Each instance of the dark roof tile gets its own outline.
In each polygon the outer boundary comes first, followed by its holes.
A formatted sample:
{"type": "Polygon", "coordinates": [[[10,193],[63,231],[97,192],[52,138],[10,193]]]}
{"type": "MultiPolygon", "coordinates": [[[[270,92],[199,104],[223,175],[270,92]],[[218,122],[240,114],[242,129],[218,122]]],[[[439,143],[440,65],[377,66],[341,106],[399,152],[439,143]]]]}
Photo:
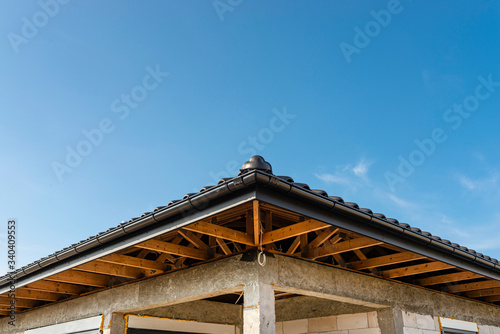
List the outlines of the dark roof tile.
{"type": "Polygon", "coordinates": [[[344,203],[344,201],[342,197],[336,196],[329,196],[330,199],[336,202],[343,203],[344,203]]]}
{"type": "Polygon", "coordinates": [[[326,191],[318,189],[313,189],[312,191],[322,196],[327,197],[328,197],[328,193],[326,191]]]}
{"type": "Polygon", "coordinates": [[[305,189],[310,190],[310,188],[308,184],[302,183],[298,183],[296,182],[292,184],[294,184],[294,185],[305,189]]]}
{"type": "Polygon", "coordinates": [[[294,179],[288,176],[277,176],[277,178],[278,178],[285,181],[290,183],[294,183],[294,179]]]}

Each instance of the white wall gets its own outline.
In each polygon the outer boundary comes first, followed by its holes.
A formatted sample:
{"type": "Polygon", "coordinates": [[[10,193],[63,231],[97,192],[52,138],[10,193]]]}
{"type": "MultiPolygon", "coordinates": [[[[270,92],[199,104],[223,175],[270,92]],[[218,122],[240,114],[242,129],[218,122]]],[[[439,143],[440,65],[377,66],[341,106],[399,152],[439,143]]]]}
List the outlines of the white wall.
{"type": "MultiPolygon", "coordinates": [[[[403,312],[403,316],[404,334],[440,334],[439,317],[436,317],[408,312],[403,312]]],[[[487,326],[479,325],[479,334],[500,334],[500,327],[487,326]]],[[[500,324],[500,318],[499,320],[499,326],[500,324]]]]}
{"type": "Polygon", "coordinates": [[[362,313],[341,315],[297,320],[281,322],[276,323],[276,334],[316,334],[320,333],[329,334],[382,334],[379,328],[377,316],[377,312],[371,312],[367,313],[362,313]]]}

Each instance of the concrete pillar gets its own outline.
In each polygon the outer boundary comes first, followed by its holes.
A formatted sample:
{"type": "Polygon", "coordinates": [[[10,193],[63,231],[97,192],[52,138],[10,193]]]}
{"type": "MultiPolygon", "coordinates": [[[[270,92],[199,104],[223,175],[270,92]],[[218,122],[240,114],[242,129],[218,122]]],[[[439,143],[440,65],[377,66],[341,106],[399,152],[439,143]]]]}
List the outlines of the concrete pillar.
{"type": "MultiPolygon", "coordinates": [[[[112,313],[111,318],[109,331],[107,333],[111,334],[121,334],[125,333],[125,319],[123,314],[121,313],[112,313]]],[[[106,334],[106,333],[105,331],[104,334],[106,334]]]]}
{"type": "Polygon", "coordinates": [[[274,286],[268,283],[261,282],[259,279],[257,282],[253,282],[245,285],[244,290],[243,326],[243,334],[276,334],[275,313],[275,309],[274,286]]]}
{"type": "Polygon", "coordinates": [[[394,334],[403,333],[403,323],[402,314],[401,310],[394,308],[386,308],[388,309],[379,310],[377,311],[379,327],[380,327],[382,333],[390,334],[394,334]]]}

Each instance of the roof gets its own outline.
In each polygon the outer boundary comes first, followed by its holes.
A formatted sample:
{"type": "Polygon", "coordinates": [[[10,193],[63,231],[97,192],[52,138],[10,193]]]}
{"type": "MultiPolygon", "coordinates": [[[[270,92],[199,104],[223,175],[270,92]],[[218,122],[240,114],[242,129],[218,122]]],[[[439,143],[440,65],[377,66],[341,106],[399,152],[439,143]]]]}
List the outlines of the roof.
{"type": "MultiPolygon", "coordinates": [[[[150,251],[156,251],[165,245],[145,247],[144,243],[152,240],[176,242],[183,252],[160,249],[159,253],[167,255],[154,258],[161,266],[150,263],[150,267],[162,268],[161,273],[176,269],[180,259],[189,258],[188,264],[208,259],[201,250],[206,250],[208,237],[217,235],[215,247],[219,247],[221,255],[228,255],[243,251],[239,245],[257,246],[257,239],[248,241],[249,235],[245,235],[244,221],[252,214],[252,201],[263,202],[262,208],[276,215],[276,223],[270,222],[265,234],[267,250],[321,262],[330,257],[339,266],[381,276],[377,267],[361,263],[373,259],[374,263],[384,258],[382,265],[389,273],[382,277],[393,279],[400,277],[397,271],[399,265],[408,261],[415,267],[429,264],[421,259],[431,259],[443,264],[433,269],[442,279],[435,282],[447,282],[444,276],[454,274],[456,284],[471,279],[481,282],[485,279],[500,281],[500,265],[499,261],[468,248],[441,238],[366,208],[360,208],[358,204],[344,201],[341,197],[328,195],[325,190],[311,189],[307,184],[295,182],[291,177],[274,175],[270,164],[260,156],[253,156],[242,168],[237,176],[220,180],[217,185],[205,186],[197,193],[190,193],[165,205],[97,234],[14,271],[13,276],[7,275],[0,277],[0,294],[7,293],[12,276],[16,279],[19,287],[26,286],[91,262],[118,254],[131,258],[140,255],[139,245],[150,251]],[[306,237],[301,242],[298,234],[287,234],[283,237],[276,237],[278,231],[288,224],[300,225],[306,237]],[[226,231],[234,237],[209,231],[211,226],[229,224],[226,231]],[[355,240],[361,247],[343,248],[335,244],[355,240]],[[358,261],[346,261],[338,258],[344,252],[350,256],[357,256],[358,261]],[[316,247],[306,246],[307,234],[315,238],[312,242],[316,247]],[[170,254],[177,255],[170,259],[171,268],[164,267],[170,254]],[[235,251],[230,251],[225,241],[233,244],[235,251]],[[300,241],[305,248],[296,254],[300,241]],[[382,244],[385,249],[372,250],[382,244]],[[280,241],[279,247],[286,246],[288,251],[277,248],[280,241]],[[366,254],[359,252],[363,248],[367,249],[366,254]],[[464,271],[470,275],[457,275],[464,271]],[[395,254],[400,260],[393,260],[395,254]],[[408,250],[412,254],[403,254],[408,250]]],[[[400,278],[403,282],[425,286],[432,285],[426,271],[419,271],[412,279],[400,278]]],[[[111,280],[93,286],[102,288],[126,281],[111,280]]],[[[116,277],[138,278],[137,272],[124,274],[121,268],[116,277]]],[[[500,287],[500,284],[489,284],[488,287],[500,287]]],[[[436,290],[443,290],[443,286],[435,285],[436,290]]],[[[118,265],[133,265],[117,261],[118,265]]],[[[465,290],[455,289],[458,294],[465,290]]],[[[258,215],[254,209],[253,216],[258,215]]]]}

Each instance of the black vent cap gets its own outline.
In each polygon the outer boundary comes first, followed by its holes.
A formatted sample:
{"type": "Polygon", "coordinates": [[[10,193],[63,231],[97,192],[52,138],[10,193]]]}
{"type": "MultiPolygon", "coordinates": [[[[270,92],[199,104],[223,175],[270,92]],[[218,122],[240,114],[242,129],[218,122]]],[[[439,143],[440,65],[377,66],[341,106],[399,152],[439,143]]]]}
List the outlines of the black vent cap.
{"type": "Polygon", "coordinates": [[[248,161],[243,164],[241,169],[239,175],[243,174],[252,170],[257,170],[262,171],[266,173],[272,174],[272,165],[265,161],[265,160],[262,156],[256,155],[251,157],[248,161]]]}

